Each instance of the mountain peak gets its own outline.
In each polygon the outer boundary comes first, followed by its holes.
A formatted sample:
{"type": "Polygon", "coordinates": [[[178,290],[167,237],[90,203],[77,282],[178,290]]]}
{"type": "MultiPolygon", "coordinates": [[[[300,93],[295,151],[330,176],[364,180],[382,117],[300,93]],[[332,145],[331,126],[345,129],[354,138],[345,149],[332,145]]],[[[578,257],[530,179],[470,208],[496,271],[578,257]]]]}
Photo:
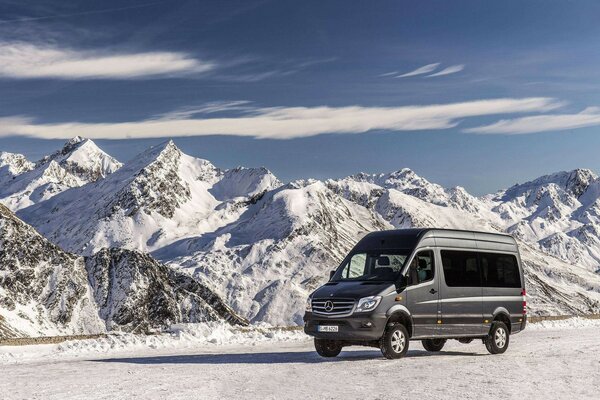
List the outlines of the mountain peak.
{"type": "Polygon", "coordinates": [[[15,153],[4,152],[0,152],[0,168],[6,167],[6,169],[11,176],[15,176],[33,169],[34,164],[28,160],[24,155],[15,153]]]}
{"type": "Polygon", "coordinates": [[[518,196],[532,190],[553,184],[558,186],[567,192],[578,198],[586,191],[588,187],[593,181],[598,179],[596,173],[588,169],[579,168],[569,171],[562,171],[542,176],[536,179],[521,184],[517,184],[506,190],[503,196],[504,200],[518,196]]]}
{"type": "Polygon", "coordinates": [[[65,146],[72,145],[82,142],[88,139],[86,139],[81,136],[78,135],[74,137],[67,142],[66,141],[65,146]]]}

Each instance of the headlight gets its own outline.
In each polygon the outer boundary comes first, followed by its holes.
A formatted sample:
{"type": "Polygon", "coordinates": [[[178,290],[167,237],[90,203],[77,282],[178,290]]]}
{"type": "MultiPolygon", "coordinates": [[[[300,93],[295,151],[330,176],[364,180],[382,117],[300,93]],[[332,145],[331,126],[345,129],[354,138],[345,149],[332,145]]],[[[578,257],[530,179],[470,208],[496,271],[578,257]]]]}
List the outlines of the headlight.
{"type": "Polygon", "coordinates": [[[368,296],[370,297],[361,298],[358,303],[358,305],[355,311],[356,312],[365,312],[374,310],[378,305],[380,302],[382,297],[380,296],[368,296]]]}
{"type": "Polygon", "coordinates": [[[309,297],[308,296],[306,303],[305,311],[308,312],[312,312],[312,299],[309,297]]]}

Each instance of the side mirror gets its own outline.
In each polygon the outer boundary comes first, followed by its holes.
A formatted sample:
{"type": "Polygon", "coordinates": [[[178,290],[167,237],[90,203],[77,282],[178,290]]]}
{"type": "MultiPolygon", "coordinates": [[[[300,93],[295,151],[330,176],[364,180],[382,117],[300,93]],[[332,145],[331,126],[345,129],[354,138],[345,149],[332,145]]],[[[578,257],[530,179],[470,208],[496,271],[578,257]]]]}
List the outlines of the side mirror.
{"type": "Polygon", "coordinates": [[[407,277],[401,274],[395,283],[395,286],[397,293],[401,293],[407,286],[408,284],[407,277]]]}
{"type": "Polygon", "coordinates": [[[336,271],[335,270],[331,270],[329,275],[329,279],[330,281],[333,277],[336,271]]]}

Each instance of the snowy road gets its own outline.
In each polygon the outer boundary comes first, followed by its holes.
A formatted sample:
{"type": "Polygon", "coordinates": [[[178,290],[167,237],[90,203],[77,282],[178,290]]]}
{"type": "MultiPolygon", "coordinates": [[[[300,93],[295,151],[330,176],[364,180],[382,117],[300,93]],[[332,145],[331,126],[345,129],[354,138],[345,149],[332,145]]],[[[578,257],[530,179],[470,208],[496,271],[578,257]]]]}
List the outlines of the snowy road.
{"type": "Polygon", "coordinates": [[[600,327],[587,327],[576,329],[531,329],[513,337],[508,353],[497,356],[488,355],[480,341],[464,345],[452,340],[440,354],[425,353],[419,343],[413,342],[406,358],[395,361],[384,360],[376,349],[351,348],[332,360],[321,359],[313,351],[311,341],[264,344],[253,346],[209,346],[184,350],[147,350],[95,359],[71,358],[57,358],[0,365],[0,399],[106,399],[141,398],[145,399],[296,398],[390,399],[395,397],[405,399],[564,398],[576,399],[597,398],[600,385],[600,327]]]}

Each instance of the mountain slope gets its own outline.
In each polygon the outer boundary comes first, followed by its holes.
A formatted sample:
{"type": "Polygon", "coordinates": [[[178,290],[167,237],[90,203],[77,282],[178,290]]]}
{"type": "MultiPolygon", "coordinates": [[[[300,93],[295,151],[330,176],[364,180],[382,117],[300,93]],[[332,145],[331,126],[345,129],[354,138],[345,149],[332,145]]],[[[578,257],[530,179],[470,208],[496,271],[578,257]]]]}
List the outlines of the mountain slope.
{"type": "Polygon", "coordinates": [[[508,189],[484,198],[489,208],[499,216],[506,231],[523,240],[533,244],[538,248],[563,260],[587,267],[590,271],[598,271],[600,264],[600,239],[598,235],[600,231],[600,180],[592,171],[580,169],[547,175],[526,183],[516,185],[508,189]]]}
{"type": "Polygon", "coordinates": [[[9,180],[18,175],[28,171],[34,168],[34,163],[30,162],[24,155],[20,154],[5,152],[0,152],[0,183],[6,180],[9,180]]]}
{"type": "Polygon", "coordinates": [[[41,236],[32,228],[17,218],[4,206],[0,204],[0,314],[6,325],[12,328],[13,334],[29,336],[83,333],[102,331],[102,325],[97,315],[95,304],[90,301],[90,294],[83,259],[65,252],[41,236]]]}
{"type": "Polygon", "coordinates": [[[246,325],[247,321],[240,317],[209,289],[188,276],[177,272],[159,263],[146,254],[128,250],[112,248],[102,250],[85,260],[90,282],[99,311],[100,318],[105,321],[107,330],[118,328],[133,332],[146,332],[153,328],[158,328],[181,322],[198,322],[224,320],[240,325],[246,325]]]}
{"type": "Polygon", "coordinates": [[[0,202],[14,211],[19,210],[48,199],[70,188],[81,186],[87,183],[103,178],[121,167],[121,163],[98,148],[93,141],[77,137],[67,142],[62,149],[40,160],[34,164],[29,162],[21,155],[2,153],[4,167],[0,167],[0,202]]]}
{"type": "Polygon", "coordinates": [[[36,162],[35,167],[41,167],[53,161],[60,165],[64,169],[71,174],[75,176],[85,183],[92,182],[105,177],[119,169],[123,164],[100,149],[92,140],[78,136],[68,141],[61,150],[51,154],[36,162]]]}
{"type": "MultiPolygon", "coordinates": [[[[254,322],[264,321],[275,324],[301,323],[305,298],[310,291],[325,281],[330,270],[336,267],[350,248],[367,232],[388,228],[435,227],[512,233],[520,243],[527,281],[531,312],[542,314],[600,312],[600,202],[600,181],[591,171],[581,170],[552,174],[478,199],[459,187],[448,189],[430,182],[407,169],[385,174],[363,174],[322,182],[314,180],[299,181],[284,185],[265,168],[220,170],[207,161],[187,156],[170,141],[149,149],[106,178],[47,197],[17,213],[47,237],[71,251],[90,256],[86,264],[95,281],[94,292],[107,327],[121,326],[125,329],[150,328],[155,320],[184,318],[188,315],[214,316],[211,310],[195,311],[199,305],[173,288],[202,287],[232,306],[231,315],[238,314],[254,322]],[[175,302],[163,301],[156,310],[150,309],[138,320],[132,310],[143,304],[149,291],[170,298],[175,302]],[[142,265],[154,265],[138,252],[149,252],[169,267],[165,270],[158,266],[148,271],[142,265]],[[105,248],[121,247],[136,251],[101,250],[105,248]],[[178,303],[193,304],[184,310],[173,305],[178,303]],[[121,276],[112,283],[104,276],[121,276]],[[128,276],[135,276],[135,284],[129,284],[128,276]]],[[[48,164],[65,170],[58,161],[50,160],[48,164]]]]}
{"type": "Polygon", "coordinates": [[[188,156],[169,141],[146,151],[106,178],[79,188],[72,189],[19,212],[20,216],[49,238],[70,251],[88,255],[104,247],[118,247],[148,251],[155,250],[182,238],[212,231],[236,220],[243,211],[251,198],[280,184],[267,169],[236,169],[223,172],[207,161],[188,156]]]}
{"type": "Polygon", "coordinates": [[[19,219],[5,206],[0,205],[0,337],[16,337],[98,333],[115,329],[132,332],[141,332],[168,327],[171,323],[214,321],[226,321],[232,324],[247,325],[247,321],[235,313],[223,300],[204,284],[188,275],[178,272],[159,263],[146,254],[122,249],[104,249],[92,256],[86,258],[65,252],[40,235],[31,227],[19,219]]]}
{"type": "Polygon", "coordinates": [[[307,294],[322,282],[324,278],[361,236],[371,231],[391,227],[377,215],[336,195],[321,182],[314,181],[292,183],[267,193],[244,213],[239,220],[212,233],[181,241],[156,252],[157,257],[169,262],[170,267],[179,268],[211,285],[239,312],[253,321],[263,321],[275,324],[301,323],[304,305],[307,294]]]}

